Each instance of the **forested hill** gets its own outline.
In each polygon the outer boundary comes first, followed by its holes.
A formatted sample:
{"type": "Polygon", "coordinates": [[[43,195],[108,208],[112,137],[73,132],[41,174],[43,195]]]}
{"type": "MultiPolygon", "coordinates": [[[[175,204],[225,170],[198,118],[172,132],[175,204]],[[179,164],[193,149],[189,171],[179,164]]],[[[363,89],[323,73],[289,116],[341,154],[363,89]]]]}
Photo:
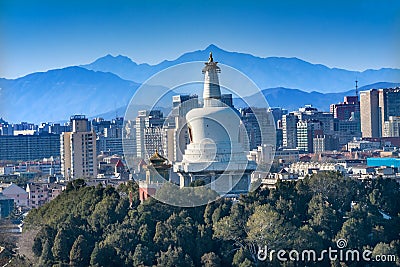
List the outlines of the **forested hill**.
{"type": "MultiPolygon", "coordinates": [[[[295,182],[278,182],[276,190],[258,190],[246,196],[242,196],[237,203],[223,198],[202,207],[182,208],[167,205],[152,199],[140,203],[138,199],[137,185],[133,183],[121,186],[117,189],[110,187],[87,187],[79,179],[53,201],[36,210],[32,210],[26,219],[26,231],[23,236],[35,233],[31,249],[34,256],[29,260],[43,266],[116,266],[263,266],[271,263],[257,260],[257,252],[253,248],[268,245],[268,248],[292,250],[314,249],[320,251],[329,247],[336,248],[336,240],[343,237],[347,242],[347,248],[358,249],[369,248],[375,254],[391,254],[400,255],[400,216],[400,207],[397,201],[400,197],[399,184],[390,179],[376,179],[362,182],[345,178],[336,173],[323,173],[295,182]],[[134,191],[133,208],[129,208],[128,191],[134,191]]],[[[332,266],[327,258],[322,262],[309,262],[307,266],[332,266]]],[[[274,258],[277,267],[281,263],[274,258]]]]}

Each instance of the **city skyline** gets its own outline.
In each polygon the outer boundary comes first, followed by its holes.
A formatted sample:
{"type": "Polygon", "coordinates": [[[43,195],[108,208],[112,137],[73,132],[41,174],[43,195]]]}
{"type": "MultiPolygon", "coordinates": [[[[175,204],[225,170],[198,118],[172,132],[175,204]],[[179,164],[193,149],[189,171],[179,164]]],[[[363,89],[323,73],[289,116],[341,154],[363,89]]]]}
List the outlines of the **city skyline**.
{"type": "Polygon", "coordinates": [[[399,68],[400,56],[396,49],[400,44],[398,12],[400,8],[399,1],[336,1],[332,3],[313,1],[273,1],[265,2],[257,1],[245,5],[243,1],[201,2],[182,3],[178,1],[157,2],[117,1],[110,3],[98,0],[95,5],[89,2],[65,1],[54,2],[43,0],[34,3],[23,1],[2,1],[0,15],[0,27],[2,34],[0,77],[15,78],[34,72],[58,68],[78,64],[85,64],[107,54],[126,55],[138,63],[156,64],[164,60],[173,60],[186,52],[205,47],[212,43],[227,50],[252,54],[259,57],[279,56],[284,57],[296,57],[312,63],[317,63],[332,67],[353,70],[378,69],[384,67],[399,68]]]}

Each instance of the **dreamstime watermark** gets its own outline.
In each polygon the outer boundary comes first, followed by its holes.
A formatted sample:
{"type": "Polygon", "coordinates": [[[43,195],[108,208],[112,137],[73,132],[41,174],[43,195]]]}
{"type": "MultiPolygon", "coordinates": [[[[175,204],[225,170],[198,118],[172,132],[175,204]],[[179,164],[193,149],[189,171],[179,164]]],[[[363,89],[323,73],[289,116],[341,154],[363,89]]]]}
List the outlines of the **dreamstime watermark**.
{"type": "Polygon", "coordinates": [[[367,249],[361,250],[347,248],[347,239],[338,239],[336,242],[336,248],[329,247],[321,251],[317,251],[312,249],[307,249],[299,250],[293,249],[289,251],[283,249],[277,250],[267,248],[269,246],[259,247],[257,257],[259,261],[274,261],[276,257],[277,261],[285,262],[289,261],[298,262],[321,262],[327,260],[331,261],[350,262],[358,262],[362,261],[369,262],[396,262],[397,256],[393,254],[384,254],[374,255],[372,251],[367,249]]]}

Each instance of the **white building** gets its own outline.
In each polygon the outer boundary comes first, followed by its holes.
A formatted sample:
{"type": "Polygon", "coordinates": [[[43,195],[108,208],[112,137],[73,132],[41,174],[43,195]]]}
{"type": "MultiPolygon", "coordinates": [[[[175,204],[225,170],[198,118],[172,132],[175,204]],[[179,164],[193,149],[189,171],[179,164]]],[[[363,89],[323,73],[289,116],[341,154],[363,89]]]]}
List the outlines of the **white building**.
{"type": "Polygon", "coordinates": [[[307,175],[309,175],[323,171],[338,171],[342,173],[343,174],[347,173],[347,172],[344,166],[340,164],[336,163],[329,163],[309,162],[298,162],[291,164],[289,168],[287,168],[288,173],[298,174],[299,177],[304,177],[307,175]]]}
{"type": "Polygon", "coordinates": [[[65,189],[65,185],[60,184],[48,183],[29,183],[27,186],[25,194],[26,193],[27,194],[29,201],[29,207],[33,208],[37,208],[52,200],[58,196],[65,189]]]}
{"type": "Polygon", "coordinates": [[[13,183],[7,184],[9,183],[2,183],[4,184],[0,184],[0,193],[1,193],[5,196],[14,200],[15,205],[22,207],[27,207],[28,205],[28,193],[22,188],[13,183]]]}
{"type": "Polygon", "coordinates": [[[229,193],[234,194],[248,192],[250,183],[250,173],[256,169],[256,163],[248,160],[244,152],[242,144],[239,143],[239,131],[240,119],[238,115],[232,108],[221,102],[221,94],[218,76],[220,69],[214,61],[210,52],[210,57],[203,70],[204,75],[204,87],[203,94],[204,106],[201,108],[195,108],[188,112],[186,116],[188,127],[190,142],[185,150],[182,161],[174,164],[174,171],[180,175],[180,183],[181,187],[188,186],[190,182],[200,179],[205,181],[213,189],[221,194],[225,194],[229,193]]]}
{"type": "Polygon", "coordinates": [[[251,150],[247,156],[248,160],[254,161],[258,164],[265,164],[270,165],[274,159],[275,151],[275,146],[267,144],[263,144],[263,145],[257,147],[257,149],[253,149],[252,152],[251,150]]]}
{"type": "Polygon", "coordinates": [[[83,115],[76,115],[71,117],[72,132],[65,132],[61,134],[61,147],[60,145],[61,153],[61,170],[63,175],[66,180],[89,177],[94,179],[97,175],[96,143],[96,134],[92,131],[90,131],[88,121],[83,115]]]}
{"type": "Polygon", "coordinates": [[[400,137],[400,116],[389,116],[389,120],[384,122],[383,137],[400,137]]]}
{"type": "Polygon", "coordinates": [[[365,140],[361,140],[360,138],[354,138],[353,141],[348,142],[347,146],[347,150],[350,151],[358,150],[361,151],[368,150],[372,150],[380,148],[381,145],[380,142],[373,142],[365,140]]]}

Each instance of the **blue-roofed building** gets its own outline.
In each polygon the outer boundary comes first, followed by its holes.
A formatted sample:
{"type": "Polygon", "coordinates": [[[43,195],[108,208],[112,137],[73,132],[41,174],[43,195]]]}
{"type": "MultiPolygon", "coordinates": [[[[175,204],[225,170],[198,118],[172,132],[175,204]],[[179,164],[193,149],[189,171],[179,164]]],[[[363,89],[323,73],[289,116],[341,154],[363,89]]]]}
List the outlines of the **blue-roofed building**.
{"type": "Polygon", "coordinates": [[[367,158],[367,166],[376,167],[384,166],[389,167],[400,169],[400,158],[367,158]]]}

